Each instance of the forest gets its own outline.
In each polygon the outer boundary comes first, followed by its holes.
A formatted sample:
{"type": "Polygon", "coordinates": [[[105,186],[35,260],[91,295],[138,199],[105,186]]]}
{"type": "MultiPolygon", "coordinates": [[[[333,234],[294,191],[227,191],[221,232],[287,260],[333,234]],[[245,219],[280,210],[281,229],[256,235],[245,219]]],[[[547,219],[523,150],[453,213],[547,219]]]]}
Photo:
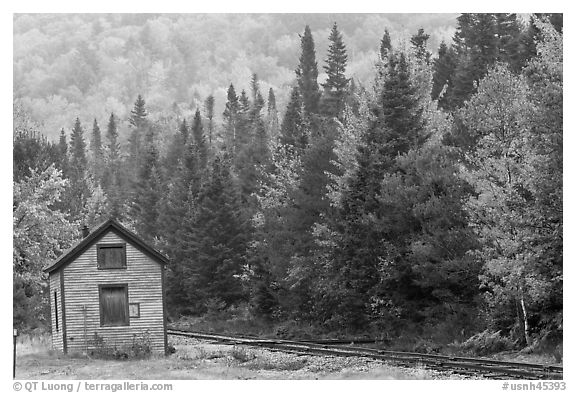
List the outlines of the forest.
{"type": "MultiPolygon", "coordinates": [[[[320,335],[368,335],[391,339],[409,336],[440,344],[492,339],[506,347],[542,350],[562,344],[563,318],[563,135],[563,22],[561,14],[459,14],[449,37],[436,42],[419,26],[406,38],[393,36],[396,30],[381,24],[377,40],[368,43],[340,32],[347,17],[317,16],[331,21],[328,39],[316,41],[317,33],[308,23],[299,27],[295,57],[284,62],[295,65],[289,75],[273,75],[264,58],[241,82],[231,83],[220,75],[205,75],[206,83],[192,92],[193,102],[189,104],[191,76],[185,67],[170,67],[159,90],[147,88],[157,76],[157,62],[180,64],[161,49],[188,48],[186,30],[168,46],[153,47],[159,31],[145,31],[151,24],[140,21],[141,35],[125,45],[141,55],[140,69],[123,69],[121,61],[114,64],[128,79],[101,91],[107,79],[85,73],[114,56],[101,58],[81,39],[71,59],[82,73],[16,73],[27,62],[47,62],[38,29],[28,30],[29,39],[37,43],[38,55],[15,57],[13,140],[13,326],[28,332],[49,329],[47,281],[42,269],[82,236],[79,230],[113,216],[169,258],[166,286],[170,321],[205,315],[238,315],[281,330],[307,328],[320,335]],[[57,78],[77,78],[68,93],[80,99],[60,105],[62,118],[75,119],[56,136],[39,117],[41,91],[60,101],[63,97],[50,92],[57,78]],[[367,49],[377,53],[369,74],[352,73],[349,69],[367,49]],[[172,103],[161,107],[149,104],[169,95],[172,103]],[[122,110],[123,95],[132,95],[132,108],[122,110]],[[215,91],[225,82],[224,95],[215,91]]],[[[112,17],[82,27],[80,34],[101,34],[110,28],[112,17]]],[[[21,15],[14,25],[19,38],[35,18],[21,15]]],[[[234,68],[236,62],[214,48],[211,59],[234,68]]],[[[108,36],[109,51],[122,51],[122,45],[108,36]]],[[[287,42],[268,38],[269,42],[255,44],[253,49],[287,42]]]]}

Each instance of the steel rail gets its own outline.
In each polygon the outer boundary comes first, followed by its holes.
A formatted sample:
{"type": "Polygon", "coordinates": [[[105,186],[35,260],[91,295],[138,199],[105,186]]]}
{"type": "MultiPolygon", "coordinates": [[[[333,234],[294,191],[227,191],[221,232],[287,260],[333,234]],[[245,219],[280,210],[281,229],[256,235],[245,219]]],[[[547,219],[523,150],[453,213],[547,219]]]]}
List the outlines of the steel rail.
{"type": "Polygon", "coordinates": [[[405,366],[420,364],[433,369],[446,371],[447,369],[458,372],[463,372],[472,370],[476,372],[488,372],[500,376],[502,375],[522,379],[563,379],[563,367],[558,366],[517,362],[511,362],[488,359],[428,354],[409,352],[392,351],[363,347],[320,344],[316,343],[312,340],[302,341],[297,341],[278,339],[263,339],[174,330],[168,330],[168,334],[218,342],[222,343],[263,347],[272,350],[311,355],[338,356],[351,357],[349,356],[367,357],[378,360],[395,362],[405,366]]]}

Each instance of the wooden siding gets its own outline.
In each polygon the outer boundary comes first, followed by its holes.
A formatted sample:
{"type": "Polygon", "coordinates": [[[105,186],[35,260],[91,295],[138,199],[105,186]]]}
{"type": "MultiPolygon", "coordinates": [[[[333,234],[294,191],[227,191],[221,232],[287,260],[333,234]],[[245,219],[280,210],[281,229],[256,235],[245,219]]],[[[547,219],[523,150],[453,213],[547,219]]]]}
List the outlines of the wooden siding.
{"type": "Polygon", "coordinates": [[[99,241],[92,245],[68,265],[64,267],[65,280],[66,327],[68,352],[81,352],[95,348],[92,342],[95,332],[108,345],[121,347],[132,343],[134,336],[148,335],[154,353],[165,353],[162,278],[162,265],[153,260],[129,243],[126,244],[126,269],[97,269],[97,244],[125,243],[114,231],[109,231],[99,241]],[[140,303],[140,318],[129,318],[129,326],[101,326],[100,319],[99,291],[98,286],[104,284],[128,284],[128,303],[140,303]]]}
{"type": "Polygon", "coordinates": [[[52,345],[55,350],[63,352],[63,343],[62,336],[63,332],[62,325],[62,319],[63,317],[61,299],[61,293],[60,272],[56,272],[49,275],[50,300],[51,316],[52,345]],[[56,307],[58,311],[58,329],[56,329],[56,307]],[[54,292],[56,292],[56,306],[54,303],[54,292]]]}

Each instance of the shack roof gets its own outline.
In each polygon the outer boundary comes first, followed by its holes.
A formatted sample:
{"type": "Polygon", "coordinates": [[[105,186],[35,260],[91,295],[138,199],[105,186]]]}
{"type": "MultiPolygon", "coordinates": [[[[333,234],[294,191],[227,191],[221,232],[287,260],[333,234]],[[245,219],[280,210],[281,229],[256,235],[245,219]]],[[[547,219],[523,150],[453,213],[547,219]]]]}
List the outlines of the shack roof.
{"type": "Polygon", "coordinates": [[[49,273],[54,272],[72,261],[89,247],[96,242],[109,231],[112,230],[122,238],[156,261],[162,264],[167,264],[168,260],[165,256],[144,242],[142,239],[113,219],[109,219],[90,230],[89,234],[75,244],[66,251],[50,265],[43,269],[44,272],[49,273]]]}

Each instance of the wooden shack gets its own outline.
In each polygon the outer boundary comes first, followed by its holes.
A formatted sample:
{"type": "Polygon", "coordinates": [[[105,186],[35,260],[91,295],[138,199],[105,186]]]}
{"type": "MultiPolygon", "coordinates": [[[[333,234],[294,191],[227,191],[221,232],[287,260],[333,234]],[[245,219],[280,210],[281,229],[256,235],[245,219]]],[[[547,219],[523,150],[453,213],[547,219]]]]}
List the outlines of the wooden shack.
{"type": "Polygon", "coordinates": [[[44,270],[49,274],[49,280],[53,347],[64,353],[90,353],[99,347],[122,348],[135,343],[148,343],[153,353],[166,354],[167,346],[164,278],[167,261],[165,257],[148,245],[137,236],[114,220],[108,220],[89,231],[85,228],[83,238],[44,270]]]}

